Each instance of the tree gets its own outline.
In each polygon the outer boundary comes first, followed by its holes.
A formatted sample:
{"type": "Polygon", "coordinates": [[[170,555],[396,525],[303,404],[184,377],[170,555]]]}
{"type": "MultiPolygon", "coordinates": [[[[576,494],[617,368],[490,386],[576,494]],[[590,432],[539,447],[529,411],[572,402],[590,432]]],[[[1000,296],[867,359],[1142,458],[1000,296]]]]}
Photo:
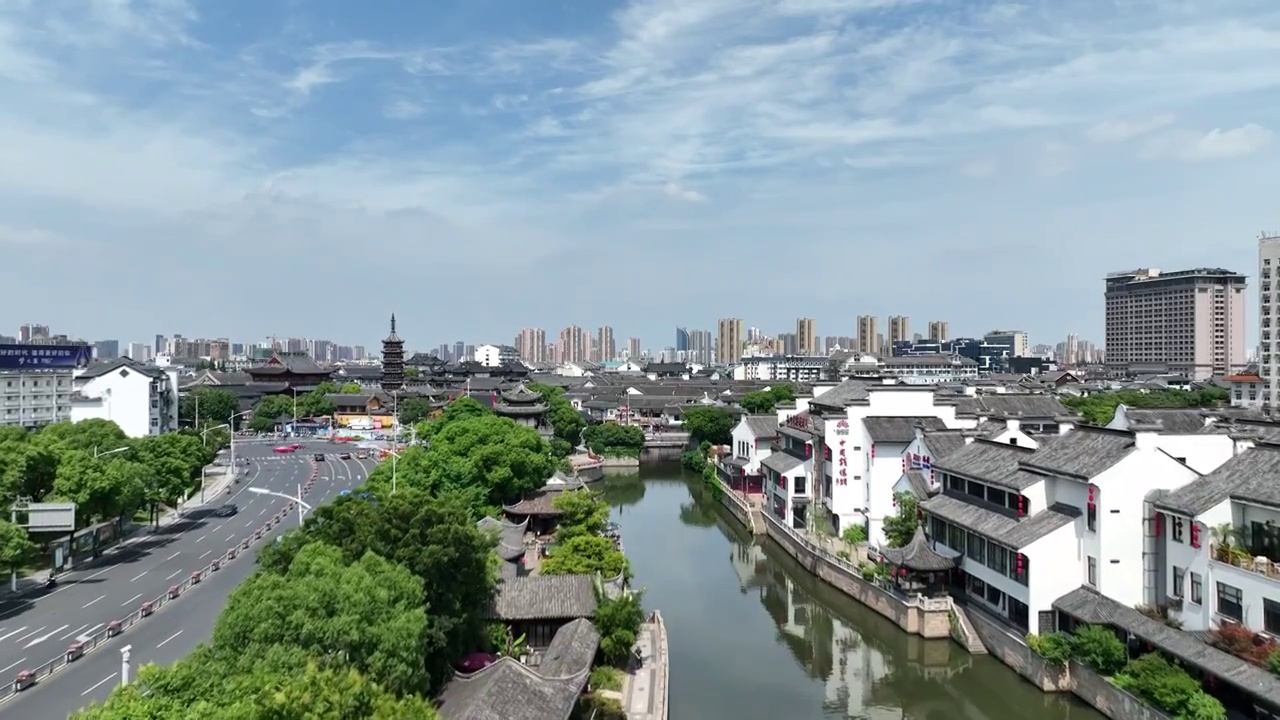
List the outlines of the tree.
{"type": "Polygon", "coordinates": [[[69,451],[78,451],[92,454],[96,450],[106,452],[125,445],[128,439],[122,430],[112,421],[100,419],[88,419],[76,423],[66,422],[54,423],[43,428],[32,438],[36,443],[59,454],[69,451]]]}
{"type": "Polygon", "coordinates": [[[364,392],[364,389],[357,383],[349,382],[340,386],[340,388],[336,391],[340,394],[360,394],[364,392]]]}
{"type": "Polygon", "coordinates": [[[379,679],[389,691],[399,695],[411,694],[427,686],[424,652],[427,645],[428,624],[423,609],[423,581],[408,570],[371,552],[348,565],[341,549],[317,541],[299,550],[284,573],[257,573],[233,592],[214,629],[213,645],[251,653],[263,646],[288,645],[300,648],[313,657],[339,657],[361,672],[379,679]]]}
{"type": "Polygon", "coordinates": [[[561,493],[553,501],[554,508],[562,513],[555,537],[557,542],[562,543],[577,536],[602,534],[608,521],[610,510],[609,505],[590,491],[586,489],[561,493]]]}
{"type": "Polygon", "coordinates": [[[628,569],[628,562],[624,554],[618,550],[613,540],[596,535],[579,535],[556,545],[550,555],[542,561],[541,572],[546,575],[569,574],[599,574],[605,578],[613,578],[628,569]]]}
{"type": "Polygon", "coordinates": [[[58,468],[59,456],[52,450],[34,443],[27,443],[9,448],[0,449],[0,480],[3,484],[3,493],[6,500],[12,500],[18,497],[26,497],[36,502],[42,502],[53,490],[58,468]]]}
{"type": "Polygon", "coordinates": [[[629,660],[643,622],[642,595],[637,592],[627,592],[616,598],[610,598],[598,592],[597,610],[593,619],[600,636],[600,650],[605,662],[623,668],[629,660]]]}
{"type": "Polygon", "coordinates": [[[1098,425],[1104,425],[1112,421],[1117,405],[1123,404],[1129,407],[1148,409],[1170,409],[1220,406],[1229,400],[1228,391],[1216,388],[1203,388],[1192,391],[1187,391],[1167,389],[1147,392],[1133,391],[1103,392],[1083,396],[1063,399],[1062,404],[1079,413],[1087,422],[1098,425]]]}
{"type": "Polygon", "coordinates": [[[576,447],[581,441],[583,431],[586,426],[586,422],[579,411],[575,409],[570,401],[564,396],[564,389],[538,383],[526,385],[531,390],[540,393],[548,407],[548,420],[552,425],[554,437],[567,442],[576,447]]]}
{"type": "MultiPolygon", "coordinates": [[[[276,428],[278,420],[283,417],[293,417],[294,409],[293,397],[278,395],[266,395],[259,399],[253,409],[251,420],[249,424],[250,428],[259,432],[270,432],[276,428]]],[[[305,416],[300,413],[299,417],[305,416]]]]}
{"type": "Polygon", "coordinates": [[[213,460],[214,453],[206,448],[197,435],[181,432],[139,438],[131,442],[132,452],[129,458],[145,466],[144,491],[146,501],[156,510],[159,504],[174,505],[196,486],[192,481],[199,476],[200,469],[213,460]]]}
{"type": "Polygon", "coordinates": [[[491,411],[470,397],[465,396],[449,402],[432,420],[420,424],[417,428],[417,435],[424,439],[428,439],[445,428],[460,421],[484,417],[493,415],[491,411]]]}
{"type": "Polygon", "coordinates": [[[606,456],[638,457],[644,446],[644,434],[642,429],[637,426],[626,426],[613,423],[599,423],[586,427],[584,439],[588,448],[595,454],[606,456]]]}
{"type": "Polygon", "coordinates": [[[226,423],[239,409],[239,402],[236,396],[228,390],[207,386],[194,389],[181,397],[179,403],[179,417],[185,424],[196,427],[226,423]]]}
{"type": "Polygon", "coordinates": [[[918,498],[910,492],[900,492],[894,494],[895,504],[898,509],[896,515],[885,517],[883,529],[890,547],[897,548],[902,547],[909,543],[914,535],[919,523],[918,514],[918,498]]]}
{"type": "MultiPolygon", "coordinates": [[[[484,514],[485,507],[496,507],[516,501],[523,495],[543,486],[556,468],[548,447],[536,430],[490,414],[449,422],[447,413],[441,419],[447,422],[433,431],[429,447],[419,455],[411,448],[403,452],[396,466],[398,487],[416,487],[433,495],[449,490],[460,491],[472,497],[477,514],[484,514]]],[[[369,475],[368,487],[386,493],[391,487],[392,463],[382,463],[369,475]]]]}
{"type": "MultiPolygon", "coordinates": [[[[423,582],[423,604],[429,609],[427,642],[424,651],[424,662],[431,681],[440,683],[454,661],[484,643],[486,622],[483,613],[494,597],[495,584],[490,565],[494,541],[476,526],[467,499],[450,493],[435,498],[423,491],[402,485],[394,496],[383,496],[374,502],[349,496],[317,509],[301,529],[262,549],[259,561],[265,570],[286,574],[296,555],[309,544],[320,542],[340,549],[347,560],[354,560],[370,552],[400,564],[416,575],[423,582]]],[[[412,448],[403,454],[425,454],[420,448],[412,448]]]]}
{"type": "Polygon", "coordinates": [[[768,389],[744,394],[740,400],[740,404],[745,411],[754,414],[760,414],[773,412],[777,405],[794,400],[794,388],[789,384],[781,384],[768,389]]]}
{"type": "Polygon", "coordinates": [[[320,387],[297,398],[297,418],[305,418],[329,416],[336,412],[336,407],[327,395],[332,394],[338,394],[338,388],[330,383],[322,383],[320,387]]]}
{"type": "Polygon", "coordinates": [[[36,552],[37,546],[30,538],[26,529],[5,520],[0,520],[0,564],[12,570],[20,566],[36,552]]]}
{"type": "Polygon", "coordinates": [[[95,459],[90,453],[73,449],[64,454],[59,462],[54,485],[54,495],[77,504],[77,520],[87,526],[93,522],[131,514],[142,505],[145,497],[145,478],[147,471],[143,465],[114,455],[95,459]]]}
{"type": "Polygon", "coordinates": [[[735,423],[733,418],[726,409],[718,407],[693,407],[683,411],[682,426],[691,435],[691,439],[696,442],[708,441],[714,445],[723,445],[731,443],[731,433],[735,423]]]}
{"type": "Polygon", "coordinates": [[[431,418],[435,410],[430,400],[424,397],[412,397],[399,400],[398,405],[398,416],[401,423],[408,425],[416,425],[431,418]]]}

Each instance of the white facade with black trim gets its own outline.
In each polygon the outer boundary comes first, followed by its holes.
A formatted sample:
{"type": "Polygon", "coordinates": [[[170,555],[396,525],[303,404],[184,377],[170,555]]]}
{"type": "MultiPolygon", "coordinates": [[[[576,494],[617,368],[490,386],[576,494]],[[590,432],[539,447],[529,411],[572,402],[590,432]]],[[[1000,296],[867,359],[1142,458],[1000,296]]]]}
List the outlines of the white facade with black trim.
{"type": "Polygon", "coordinates": [[[76,422],[93,418],[109,420],[116,423],[127,436],[135,438],[178,430],[178,370],[158,368],[138,363],[128,358],[119,358],[110,362],[98,364],[77,372],[73,379],[73,393],[71,397],[71,420],[76,422]]]}

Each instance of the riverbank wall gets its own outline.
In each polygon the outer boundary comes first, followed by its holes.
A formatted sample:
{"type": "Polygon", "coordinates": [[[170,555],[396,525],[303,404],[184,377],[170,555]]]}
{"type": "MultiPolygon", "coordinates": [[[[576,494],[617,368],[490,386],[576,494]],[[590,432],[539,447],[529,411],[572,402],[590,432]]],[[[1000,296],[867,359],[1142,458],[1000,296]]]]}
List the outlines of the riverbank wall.
{"type": "Polygon", "coordinates": [[[951,598],[928,598],[921,596],[903,596],[862,577],[860,571],[851,563],[814,544],[731,489],[716,477],[716,497],[729,512],[755,535],[766,535],[813,575],[890,620],[907,632],[926,638],[944,639],[952,637],[951,598]]]}
{"type": "Polygon", "coordinates": [[[635,457],[606,457],[600,458],[600,467],[607,469],[634,469],[640,467],[640,459],[635,457]]]}

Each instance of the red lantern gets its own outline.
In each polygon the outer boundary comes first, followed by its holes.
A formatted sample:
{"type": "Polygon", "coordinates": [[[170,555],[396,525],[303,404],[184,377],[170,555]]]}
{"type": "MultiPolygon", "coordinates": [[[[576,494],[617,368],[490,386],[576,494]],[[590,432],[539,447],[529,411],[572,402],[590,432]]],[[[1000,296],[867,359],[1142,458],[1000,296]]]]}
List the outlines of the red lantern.
{"type": "Polygon", "coordinates": [[[1020,518],[1025,516],[1025,496],[1018,495],[1017,508],[1018,517],[1020,518]]]}
{"type": "Polygon", "coordinates": [[[813,445],[809,442],[805,442],[805,454],[806,458],[812,457],[813,451],[813,445]]]}
{"type": "Polygon", "coordinates": [[[1016,557],[1016,573],[1021,576],[1024,572],[1025,567],[1024,564],[1024,560],[1025,556],[1019,552],[1016,557]]]}
{"type": "Polygon", "coordinates": [[[831,460],[832,456],[832,451],[830,446],[824,446],[824,459],[831,460]]]}
{"type": "Polygon", "coordinates": [[[1190,538],[1192,547],[1197,549],[1201,547],[1200,536],[1200,527],[1198,522],[1192,522],[1191,527],[1190,538]]]}
{"type": "Polygon", "coordinates": [[[871,460],[875,460],[875,447],[874,442],[870,447],[870,456],[871,460]]]}
{"type": "Polygon", "coordinates": [[[1164,513],[1156,513],[1154,520],[1154,533],[1156,537],[1162,536],[1164,529],[1164,513]]]}

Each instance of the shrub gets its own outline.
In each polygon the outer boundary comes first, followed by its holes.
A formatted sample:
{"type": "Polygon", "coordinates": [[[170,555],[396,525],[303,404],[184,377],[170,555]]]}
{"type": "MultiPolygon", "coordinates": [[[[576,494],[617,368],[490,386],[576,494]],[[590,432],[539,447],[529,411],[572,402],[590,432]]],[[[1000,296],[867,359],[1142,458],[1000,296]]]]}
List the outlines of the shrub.
{"type": "Polygon", "coordinates": [[[1265,638],[1242,626],[1233,625],[1222,625],[1210,633],[1208,640],[1211,646],[1259,666],[1268,667],[1270,658],[1279,648],[1275,641],[1265,638]]]}
{"type": "Polygon", "coordinates": [[[1092,668],[1104,676],[1113,676],[1125,666],[1128,654],[1125,644],[1111,631],[1104,627],[1091,625],[1079,629],[1072,638],[1073,654],[1074,658],[1092,668]]]}
{"type": "Polygon", "coordinates": [[[615,698],[604,696],[595,692],[583,696],[580,700],[580,716],[586,718],[594,718],[594,720],[627,720],[627,714],[623,709],[621,702],[615,698]]]}
{"type": "Polygon", "coordinates": [[[1052,632],[1042,635],[1030,634],[1025,638],[1031,650],[1040,656],[1047,662],[1054,665],[1064,665],[1075,656],[1072,639],[1064,633],[1052,632]]]}
{"type": "Polygon", "coordinates": [[[1280,649],[1279,649],[1272,652],[1268,657],[1267,662],[1267,666],[1270,671],[1275,674],[1280,675],[1280,649]]]}
{"type": "Polygon", "coordinates": [[[1226,717],[1225,710],[1217,700],[1203,692],[1198,682],[1181,668],[1173,664],[1157,653],[1150,653],[1130,661],[1114,678],[1116,685],[1135,694],[1160,709],[1178,718],[1189,720],[1221,720],[1226,717]]]}
{"type": "Polygon", "coordinates": [[[681,464],[685,469],[697,472],[702,472],[707,465],[706,454],[698,451],[687,451],[681,454],[681,464]]]}
{"type": "Polygon", "coordinates": [[[855,525],[845,528],[841,535],[841,539],[846,543],[853,545],[859,545],[867,541],[867,533],[865,528],[860,525],[855,525]]]}
{"type": "Polygon", "coordinates": [[[619,691],[622,687],[622,674],[618,669],[607,666],[601,666],[593,669],[590,675],[589,686],[595,690],[602,690],[619,691]]]}

